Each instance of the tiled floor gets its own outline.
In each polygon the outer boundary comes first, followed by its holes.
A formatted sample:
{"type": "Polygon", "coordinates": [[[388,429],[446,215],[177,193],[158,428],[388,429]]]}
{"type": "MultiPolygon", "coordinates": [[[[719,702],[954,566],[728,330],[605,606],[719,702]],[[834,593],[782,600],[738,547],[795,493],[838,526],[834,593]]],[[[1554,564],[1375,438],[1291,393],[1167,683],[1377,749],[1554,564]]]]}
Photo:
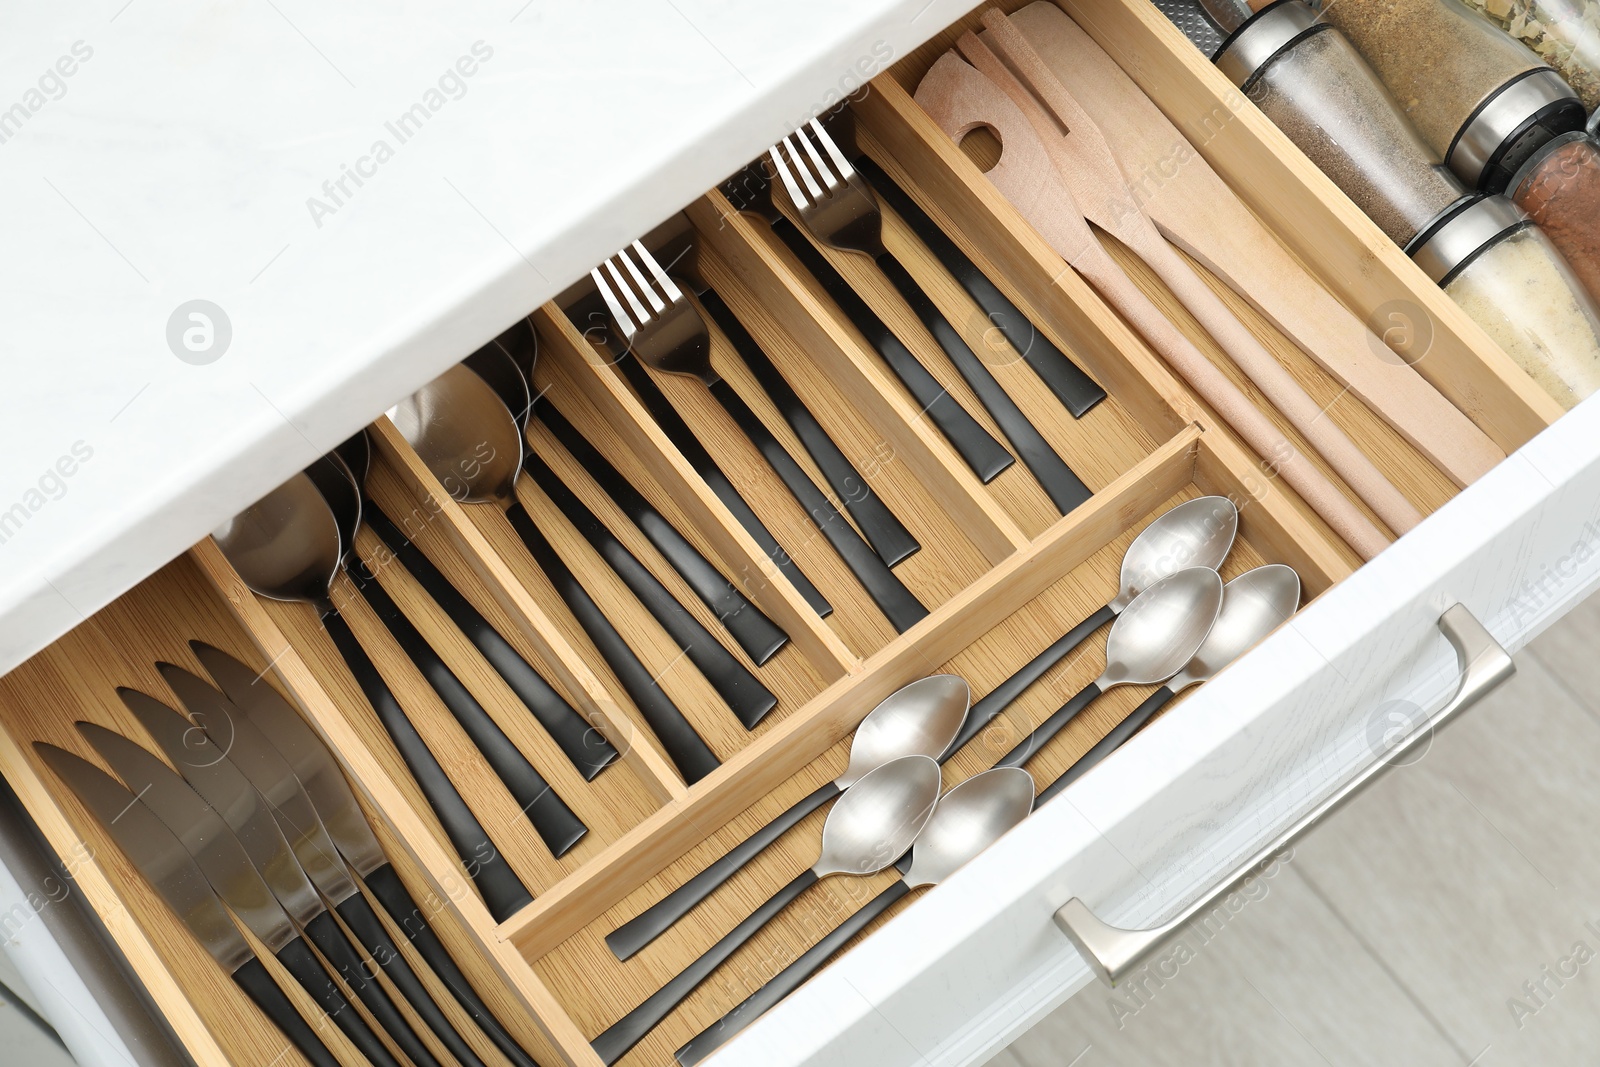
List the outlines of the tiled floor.
{"type": "Polygon", "coordinates": [[[1395,771],[1312,835],[1267,885],[1269,890],[1173,973],[1112,991],[1096,985],[1083,991],[991,1061],[998,1067],[1161,1067],[1165,1065],[1427,1067],[1438,1065],[1577,1067],[1600,1064],[1600,596],[1588,601],[1517,657],[1518,675],[1439,737],[1421,761],[1395,771]]]}

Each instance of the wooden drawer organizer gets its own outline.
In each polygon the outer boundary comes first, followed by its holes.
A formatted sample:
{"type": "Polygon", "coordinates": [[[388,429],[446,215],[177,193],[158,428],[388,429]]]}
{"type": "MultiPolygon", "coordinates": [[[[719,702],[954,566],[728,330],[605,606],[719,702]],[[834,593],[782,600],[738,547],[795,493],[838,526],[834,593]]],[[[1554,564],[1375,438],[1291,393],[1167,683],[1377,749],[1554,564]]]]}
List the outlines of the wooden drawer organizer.
{"type": "MultiPolygon", "coordinates": [[[[299,1063],[272,1028],[220,973],[32,752],[45,739],[95,759],[71,727],[86,718],[142,738],[113,691],[123,684],[163,695],[157,658],[196,668],[186,642],[203,638],[267,672],[337,752],[412,894],[434,903],[439,931],[528,1048],[548,1064],[598,1064],[587,1043],[813,859],[821,818],[815,814],[685,921],[625,965],[600,940],[782,808],[842,770],[852,728],[880,699],[912,679],[943,669],[966,676],[979,696],[1114,593],[1121,550],[1157,513],[1197,493],[1229,494],[1241,505],[1241,535],[1225,574],[1273,560],[1293,565],[1314,597],[1352,571],[1357,557],[1243,449],[1024,222],[910,99],[920,75],[976,13],[882,75],[855,108],[859,141],[1050,336],[1112,394],[1080,422],[1067,417],[1023,365],[993,358],[995,374],[1097,495],[1060,519],[1020,465],[981,486],[762,223],[738,214],[714,191],[686,209],[700,240],[704,272],[924,547],[897,571],[932,611],[917,627],[897,635],[698,383],[657,377],[660,386],[836,610],[819,620],[667,441],[582,326],[554,303],[531,314],[542,349],[536,381],[609,459],[792,636],[792,643],[757,672],[782,702],[756,730],[746,733],[538,490],[524,480],[521,499],[725,764],[693,788],[683,785],[571,618],[494,508],[452,502],[385,419],[375,424],[374,495],[474,603],[626,754],[623,763],[587,785],[440,613],[427,609],[400,565],[384,567],[381,580],[592,831],[568,856],[554,860],[359,599],[349,596],[351,623],[536,901],[501,925],[492,921],[310,608],[255,598],[208,539],[0,681],[0,766],[63,856],[199,1063],[299,1063]]],[[[1137,80],[1276,233],[1359,316],[1404,299],[1433,322],[1432,344],[1417,367],[1506,450],[1518,446],[1561,412],[1144,0],[1063,0],[1063,5],[1137,80]]],[[[669,1064],[672,1051],[888,882],[836,878],[813,890],[683,1005],[623,1063],[669,1064]]],[[[1421,510],[1431,512],[1455,492],[1449,480],[1247,308],[1243,317],[1421,510]]],[[[1036,686],[945,771],[948,786],[981,769],[1102,666],[1103,633],[1036,686]]],[[[537,422],[531,443],[693,612],[714,620],[537,422]]],[[[983,318],[886,209],[886,238],[980,353],[983,318]]],[[[1033,768],[1046,783],[1146,695],[1136,687],[1111,693],[1043,751],[1033,768]]],[[[789,430],[718,343],[718,364],[782,441],[795,446],[789,430]]],[[[828,253],[890,321],[902,317],[864,260],[828,253]]],[[[982,422],[988,418],[921,329],[918,354],[982,422]]],[[[1174,317],[1220,363],[1217,350],[1180,314],[1174,317]]],[[[349,1053],[335,1029],[321,1026],[326,1041],[349,1053]]],[[[1171,308],[1158,282],[1138,280],[1171,308]]]]}

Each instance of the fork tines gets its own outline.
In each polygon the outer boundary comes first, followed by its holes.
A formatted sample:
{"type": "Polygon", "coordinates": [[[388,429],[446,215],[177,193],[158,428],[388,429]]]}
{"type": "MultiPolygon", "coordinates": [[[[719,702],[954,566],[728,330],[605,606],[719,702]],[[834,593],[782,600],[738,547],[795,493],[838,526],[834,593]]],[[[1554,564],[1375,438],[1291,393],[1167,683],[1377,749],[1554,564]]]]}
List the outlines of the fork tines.
{"type": "Polygon", "coordinates": [[[769,154],[792,200],[797,207],[804,208],[824,196],[824,185],[829,196],[843,184],[855,177],[855,170],[844,154],[816,118],[812,118],[807,124],[815,134],[816,143],[808,136],[805,127],[801,127],[772,147],[769,154]],[[813,167],[808,168],[796,145],[796,140],[803,148],[813,167]],[[831,169],[818,150],[817,141],[834,164],[831,169]],[[795,179],[796,171],[804,185],[804,192],[795,179]]]}
{"type": "Polygon", "coordinates": [[[627,246],[590,273],[608,309],[626,338],[630,340],[654,318],[666,311],[669,304],[675,305],[684,302],[683,294],[665,271],[640,241],[634,240],[630,247],[644,263],[660,290],[650,284],[627,246]],[[630,307],[633,313],[631,319],[628,313],[630,307]]]}

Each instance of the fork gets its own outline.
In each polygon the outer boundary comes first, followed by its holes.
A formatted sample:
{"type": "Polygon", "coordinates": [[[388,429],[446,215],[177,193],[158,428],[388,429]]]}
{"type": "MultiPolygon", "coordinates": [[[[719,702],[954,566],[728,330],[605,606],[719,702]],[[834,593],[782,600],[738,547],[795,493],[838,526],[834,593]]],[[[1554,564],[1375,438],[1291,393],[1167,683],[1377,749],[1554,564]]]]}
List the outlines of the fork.
{"type": "Polygon", "coordinates": [[[630,349],[645,364],[661,372],[699,377],[767,461],[898,631],[903,632],[928,614],[926,608],[840,513],[737,392],[712,369],[710,359],[711,334],[700,313],[643,245],[636,240],[590,273],[611,316],[630,349]],[[650,271],[647,279],[640,262],[650,271]]]}
{"type": "Polygon", "coordinates": [[[869,255],[954,364],[1062,515],[1088,500],[1092,493],[1048,443],[882,240],[882,215],[874,192],[815,118],[800,128],[772,147],[769,155],[804,225],[817,240],[834,248],[869,255]]]}

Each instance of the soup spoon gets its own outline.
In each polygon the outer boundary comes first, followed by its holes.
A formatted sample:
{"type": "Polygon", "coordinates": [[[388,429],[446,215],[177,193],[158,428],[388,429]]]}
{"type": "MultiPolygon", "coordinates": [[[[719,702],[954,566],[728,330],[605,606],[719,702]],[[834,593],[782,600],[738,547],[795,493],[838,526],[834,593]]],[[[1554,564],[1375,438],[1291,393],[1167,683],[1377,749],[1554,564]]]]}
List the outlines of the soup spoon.
{"type": "Polygon", "coordinates": [[[458,364],[401,402],[389,413],[392,421],[453,498],[466,503],[492,503],[499,506],[529,552],[630,697],[687,783],[693,784],[720,765],[720,761],[657,682],[542,533],[516,497],[514,486],[523,465],[524,447],[514,419],[495,392],[469,368],[458,364]]]}
{"type": "Polygon", "coordinates": [[[312,465],[320,490],[333,511],[344,548],[343,565],[346,574],[492,769],[555,857],[561,857],[588,833],[585,826],[445,662],[425,636],[395,602],[363,561],[354,558],[353,544],[363,518],[362,496],[348,467],[335,454],[312,465]]]}
{"type": "Polygon", "coordinates": [[[500,853],[450,780],[334,604],[330,591],[344,555],[334,514],[310,478],[302,473],[293,477],[213,533],[215,541],[248,587],[267,598],[309,603],[318,611],[321,621],[434,812],[494,918],[503,921],[532,901],[532,896],[500,853]]]}
{"type": "Polygon", "coordinates": [[[1092,633],[1116,619],[1138,595],[1160,579],[1187,567],[1218,568],[1230,552],[1237,531],[1238,509],[1227,497],[1204,496],[1176,505],[1153,521],[1127,546],[1121,568],[1119,592],[1112,600],[1085,619],[974,704],[963,728],[951,745],[951,752],[964,746],[997,716],[1092,633]]]}
{"type": "Polygon", "coordinates": [[[1270,564],[1245,572],[1224,585],[1222,606],[1214,627],[1186,666],[1157,690],[1069,768],[1039,796],[1040,803],[1052,798],[1128,739],[1182,690],[1213,678],[1223,668],[1256,645],[1298,609],[1301,583],[1294,569],[1281,564],[1270,564]]]}
{"type": "Polygon", "coordinates": [[[967,713],[971,692],[966,682],[956,675],[942,674],[926,677],[906,685],[879,703],[856,727],[845,772],[788,808],[679,888],[608,935],[605,942],[619,960],[626,960],[643,949],[811,812],[834,799],[875,768],[900,757],[913,754],[936,756],[945,750],[967,713]]]}
{"type": "Polygon", "coordinates": [[[946,793],[910,851],[895,863],[902,876],[759,989],[676,1052],[675,1057],[682,1067],[695,1065],[800,986],[861,931],[913,889],[942,882],[1027,817],[1033,807],[1034,783],[1028,772],[1015,768],[995,768],[972,776],[946,793]]]}
{"type": "Polygon", "coordinates": [[[898,758],[869,772],[843,794],[826,817],[818,861],[781,888],[734,929],[632,1011],[594,1039],[591,1047],[608,1066],[622,1057],[737,950],[802,893],[823,878],[841,874],[867,876],[885,868],[911,847],[935,809],[940,791],[940,768],[934,760],[921,754],[898,758]]]}
{"type": "Polygon", "coordinates": [[[1214,625],[1222,604],[1223,582],[1214,570],[1193,566],[1159,580],[1134,599],[1113,624],[1106,646],[1106,668],[1098,678],[1088,684],[996,763],[1001,767],[1021,767],[1094,700],[1107,691],[1121,685],[1158,683],[1176,675],[1195,654],[1214,625]]]}

